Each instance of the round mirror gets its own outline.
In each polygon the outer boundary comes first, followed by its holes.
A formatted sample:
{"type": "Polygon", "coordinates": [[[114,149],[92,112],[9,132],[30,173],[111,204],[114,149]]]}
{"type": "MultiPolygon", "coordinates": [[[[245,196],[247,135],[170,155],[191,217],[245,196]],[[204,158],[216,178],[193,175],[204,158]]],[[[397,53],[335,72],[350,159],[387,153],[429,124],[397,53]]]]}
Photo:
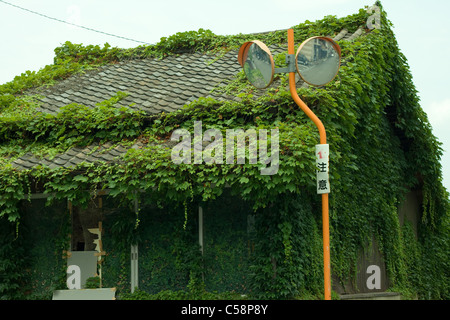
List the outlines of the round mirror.
{"type": "Polygon", "coordinates": [[[335,41],[330,38],[324,37],[313,37],[302,43],[297,52],[296,57],[296,62],[297,70],[302,79],[310,85],[319,86],[325,85],[332,81],[336,76],[340,68],[341,52],[339,45],[335,41]]]}
{"type": "Polygon", "coordinates": [[[274,66],[273,58],[268,47],[263,42],[258,41],[245,42],[241,47],[238,58],[239,62],[243,68],[247,78],[251,84],[260,89],[264,89],[270,85],[273,79],[275,67],[274,66]]]}

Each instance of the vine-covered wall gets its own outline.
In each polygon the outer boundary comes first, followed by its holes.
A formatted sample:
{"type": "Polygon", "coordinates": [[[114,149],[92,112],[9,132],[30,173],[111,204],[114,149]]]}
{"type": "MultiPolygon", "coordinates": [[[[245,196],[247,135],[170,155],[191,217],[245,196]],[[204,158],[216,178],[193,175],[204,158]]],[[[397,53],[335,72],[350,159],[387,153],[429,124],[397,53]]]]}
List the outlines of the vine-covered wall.
{"type": "MultiPolygon", "coordinates": [[[[145,261],[166,261],[183,270],[179,279],[189,288],[202,283],[203,276],[220,272],[224,257],[201,256],[192,232],[198,205],[202,203],[209,207],[222,197],[237,197],[256,217],[250,259],[241,263],[248,264],[249,273],[244,275],[245,288],[227,275],[227,284],[220,284],[221,277],[207,277],[204,283],[209,290],[249,290],[256,298],[321,297],[322,288],[320,200],[315,193],[314,147],[318,142],[318,131],[291,100],[285,75],[277,75],[277,85],[257,96],[242,72],[218,89],[240,98],[239,102],[201,98],[172,113],[149,116],[119,105],[126,93],[121,92],[94,110],[78,105],[69,105],[56,115],[35,113],[37,87],[52,84],[62,78],[114,61],[135,58],[160,57],[185,52],[202,51],[214,53],[237,48],[245,41],[254,40],[243,35],[226,37],[213,35],[209,30],[181,33],[164,39],[158,45],[128,50],[66,44],[56,49],[55,63],[36,73],[29,72],[0,87],[0,210],[2,234],[0,257],[1,282],[0,295],[7,298],[23,297],[25,293],[18,291],[22,278],[15,270],[29,265],[24,256],[21,203],[32,192],[44,192],[50,195],[49,201],[69,201],[83,207],[98,189],[109,189],[111,198],[117,198],[123,208],[129,206],[142,190],[149,195],[147,202],[165,210],[136,217],[135,213],[124,214],[123,222],[110,226],[111,234],[111,274],[126,282],[126,251],[137,232],[151,233],[154,221],[168,221],[156,236],[164,239],[158,246],[172,247],[179,241],[183,244],[174,256],[165,255],[162,247],[154,251],[166,256],[160,258],[144,253],[145,261]],[[184,128],[192,132],[194,120],[201,120],[204,130],[211,128],[222,130],[237,128],[278,129],[280,134],[280,168],[275,176],[262,176],[257,166],[248,164],[202,165],[172,163],[166,142],[175,129],[184,128]],[[139,138],[151,143],[146,148],[128,151],[121,164],[81,164],[73,168],[50,169],[46,167],[20,171],[9,165],[12,160],[28,152],[38,155],[55,155],[73,146],[106,141],[129,144],[139,138]],[[177,234],[170,241],[164,234],[177,234]],[[189,252],[197,259],[185,259],[189,252]]],[[[449,197],[441,182],[440,144],[433,135],[425,113],[421,108],[406,60],[399,49],[386,14],[381,12],[381,28],[369,31],[354,41],[339,41],[342,51],[343,63],[337,79],[325,87],[316,89],[301,87],[299,94],[325,124],[331,149],[331,187],[330,203],[332,272],[342,281],[352,277],[359,252],[375,238],[383,256],[392,290],[401,291],[406,298],[449,299],[449,197]],[[421,194],[422,211],[416,237],[408,223],[399,224],[398,209],[409,189],[421,194]]],[[[335,35],[345,28],[352,32],[366,24],[369,14],[363,9],[357,14],[339,19],[330,15],[319,21],[294,26],[296,44],[314,35],[335,35]]],[[[268,44],[285,46],[285,31],[251,36],[268,44]]],[[[145,278],[156,287],[174,289],[184,285],[165,284],[163,278],[145,278]]],[[[206,244],[221,251],[222,244],[211,237],[206,244]]],[[[274,56],[277,64],[283,64],[284,53],[274,56]]],[[[156,246],[143,239],[142,246],[156,246]]],[[[237,250],[232,258],[241,259],[237,250]]],[[[104,281],[113,285],[114,277],[104,281]]]]}
{"type": "Polygon", "coordinates": [[[71,227],[66,201],[57,201],[52,205],[47,205],[45,199],[36,199],[31,201],[22,201],[20,205],[21,219],[19,224],[2,223],[0,232],[1,238],[1,255],[0,299],[51,299],[53,290],[63,288],[66,282],[66,262],[63,256],[69,240],[71,227]]]}

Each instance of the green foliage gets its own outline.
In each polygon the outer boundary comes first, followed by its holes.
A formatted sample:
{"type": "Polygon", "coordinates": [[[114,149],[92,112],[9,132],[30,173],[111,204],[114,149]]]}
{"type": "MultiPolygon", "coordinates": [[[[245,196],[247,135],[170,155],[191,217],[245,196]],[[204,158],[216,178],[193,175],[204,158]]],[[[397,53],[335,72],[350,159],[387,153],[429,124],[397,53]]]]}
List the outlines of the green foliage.
{"type": "Polygon", "coordinates": [[[119,141],[131,137],[136,137],[139,133],[142,127],[143,115],[141,112],[137,112],[125,107],[115,106],[119,101],[128,95],[123,92],[117,92],[117,94],[105,101],[98,103],[96,107],[92,109],[85,106],[73,103],[61,108],[61,111],[55,115],[39,113],[25,117],[20,113],[15,115],[3,114],[0,117],[1,126],[0,135],[0,141],[8,141],[15,140],[27,145],[31,142],[34,143],[44,141],[48,145],[59,147],[63,149],[75,145],[85,145],[89,144],[95,140],[104,140],[119,141]]]}
{"type": "Polygon", "coordinates": [[[0,300],[16,299],[20,299],[22,295],[21,289],[24,284],[24,275],[22,269],[26,264],[24,253],[24,249],[20,240],[17,239],[15,225],[7,222],[4,218],[0,218],[0,300]]]}
{"type": "MultiPolygon", "coordinates": [[[[0,219],[16,223],[22,221],[18,203],[35,189],[52,195],[48,202],[64,199],[82,206],[100,189],[110,189],[110,197],[117,197],[123,203],[133,203],[137,192],[144,191],[151,195],[149,200],[167,207],[176,207],[183,220],[173,239],[174,266],[189,286],[180,290],[166,289],[154,295],[138,292],[122,297],[147,299],[209,297],[201,279],[201,273],[208,270],[189,238],[191,206],[221,198],[227,185],[231,194],[252,207],[256,215],[255,252],[249,266],[252,296],[270,299],[285,298],[320,297],[323,285],[321,265],[320,208],[315,190],[314,147],[318,140],[317,130],[292,101],[285,76],[278,76],[280,85],[256,98],[242,71],[219,90],[240,98],[239,102],[221,101],[202,97],[174,113],[149,116],[118,104],[127,93],[120,92],[93,108],[72,104],[65,107],[55,116],[35,112],[40,87],[104,64],[133,58],[164,57],[185,52],[218,52],[236,48],[244,41],[259,39],[268,44],[286,44],[285,31],[257,35],[217,36],[208,30],[200,29],[163,38],[157,45],[125,50],[109,47],[75,45],[68,42],[56,49],[55,63],[36,72],[27,72],[0,87],[0,156],[0,219]],[[228,129],[278,129],[280,134],[280,169],[274,176],[261,176],[258,166],[247,164],[208,165],[174,164],[170,157],[169,138],[174,129],[183,128],[192,132],[194,120],[202,120],[203,130],[214,128],[224,133],[228,129]],[[13,159],[28,152],[42,156],[62,152],[72,147],[105,142],[118,143],[149,142],[143,149],[132,149],[117,163],[80,164],[73,168],[36,167],[32,170],[17,171],[9,164],[13,159]],[[33,95],[22,95],[34,87],[33,95]]],[[[449,197],[441,182],[441,145],[432,134],[430,125],[420,105],[405,58],[399,50],[389,22],[383,12],[381,29],[367,33],[353,42],[340,41],[344,61],[338,79],[325,87],[298,89],[300,96],[325,124],[331,149],[331,179],[330,214],[332,271],[343,281],[352,276],[358,253],[375,236],[383,255],[393,287],[411,297],[449,299],[448,269],[449,197]],[[397,209],[407,191],[413,189],[423,190],[423,212],[417,239],[406,226],[399,226],[397,209]]],[[[352,32],[365,24],[368,14],[362,9],[358,14],[339,19],[331,15],[313,23],[309,21],[294,27],[297,44],[314,35],[336,35],[343,27],[352,32]]],[[[127,212],[110,227],[116,243],[120,285],[126,288],[127,256],[123,251],[136,241],[136,226],[146,225],[145,217],[127,212]]],[[[21,279],[6,255],[13,250],[9,243],[13,240],[9,232],[0,251],[0,267],[11,276],[2,282],[0,293],[11,296],[21,279]]],[[[161,255],[161,264],[171,261],[171,257],[161,255]]],[[[163,279],[154,277],[155,284],[164,285],[163,279]]]]}
{"type": "Polygon", "coordinates": [[[216,36],[209,30],[199,29],[198,32],[193,31],[181,32],[171,36],[167,38],[163,37],[157,45],[157,49],[167,52],[173,52],[180,53],[191,52],[189,53],[195,52],[199,50],[203,50],[209,46],[214,40],[216,36]]]}
{"type": "Polygon", "coordinates": [[[8,220],[11,222],[15,222],[19,217],[18,209],[18,205],[19,201],[25,198],[25,195],[29,193],[30,189],[30,185],[26,175],[20,172],[17,172],[8,165],[7,166],[0,168],[0,208],[1,210],[0,217],[8,220]]]}
{"type": "Polygon", "coordinates": [[[21,221],[13,224],[7,221],[4,217],[0,219],[0,300],[15,299],[51,299],[53,290],[65,288],[66,283],[66,262],[62,257],[63,250],[67,250],[70,228],[69,216],[60,202],[50,207],[45,205],[45,200],[34,200],[32,205],[25,201],[20,202],[21,221]]]}
{"type": "Polygon", "coordinates": [[[306,295],[319,297],[323,283],[323,278],[321,264],[322,258],[321,237],[318,230],[319,223],[311,206],[312,198],[304,189],[301,194],[297,196],[284,195],[275,200],[272,207],[256,212],[256,228],[257,232],[254,258],[250,267],[252,275],[252,292],[256,297],[264,299],[289,299],[293,297],[300,298],[306,295]]]}
{"type": "Polygon", "coordinates": [[[94,276],[96,277],[90,277],[86,279],[85,288],[88,289],[93,289],[100,288],[100,277],[98,276],[94,276]]]}

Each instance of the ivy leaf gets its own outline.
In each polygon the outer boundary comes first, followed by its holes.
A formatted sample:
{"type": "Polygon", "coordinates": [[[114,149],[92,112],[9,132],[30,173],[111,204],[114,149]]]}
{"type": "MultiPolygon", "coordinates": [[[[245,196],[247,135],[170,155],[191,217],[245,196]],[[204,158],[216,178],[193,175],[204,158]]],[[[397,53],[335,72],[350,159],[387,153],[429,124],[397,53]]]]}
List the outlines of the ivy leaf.
{"type": "Polygon", "coordinates": [[[246,184],[247,182],[248,184],[249,180],[247,177],[241,177],[240,179],[239,177],[239,182],[242,183],[246,184]]]}
{"type": "Polygon", "coordinates": [[[86,182],[88,181],[88,177],[82,175],[78,175],[74,177],[73,180],[75,181],[86,182]]]}

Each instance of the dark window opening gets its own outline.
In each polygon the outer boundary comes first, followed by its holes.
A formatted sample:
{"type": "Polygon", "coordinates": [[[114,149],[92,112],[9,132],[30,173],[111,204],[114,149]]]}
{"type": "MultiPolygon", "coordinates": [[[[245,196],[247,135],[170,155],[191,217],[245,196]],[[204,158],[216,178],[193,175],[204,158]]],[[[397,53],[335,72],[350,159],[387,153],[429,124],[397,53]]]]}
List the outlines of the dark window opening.
{"type": "Polygon", "coordinates": [[[96,251],[96,245],[94,242],[98,237],[97,235],[89,231],[89,229],[94,229],[99,228],[99,222],[103,221],[102,197],[98,197],[91,200],[86,208],[84,208],[73,206],[71,212],[72,220],[72,224],[71,247],[73,251],[96,251]]]}

